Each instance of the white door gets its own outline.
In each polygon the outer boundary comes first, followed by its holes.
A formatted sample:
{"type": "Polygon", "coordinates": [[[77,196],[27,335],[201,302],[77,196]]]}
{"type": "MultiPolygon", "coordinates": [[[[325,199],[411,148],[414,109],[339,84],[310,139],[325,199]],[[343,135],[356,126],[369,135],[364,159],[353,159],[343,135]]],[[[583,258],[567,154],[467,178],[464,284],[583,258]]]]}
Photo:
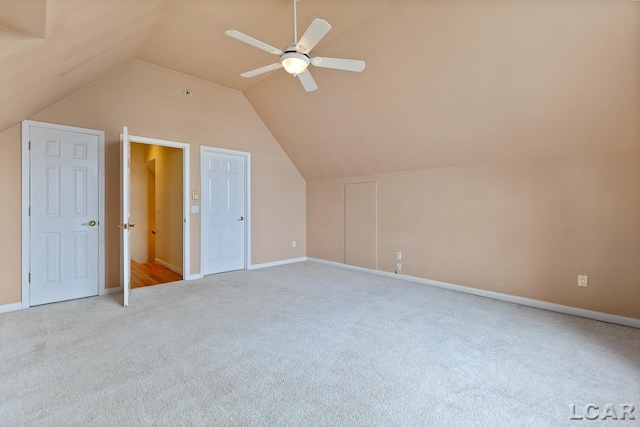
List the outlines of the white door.
{"type": "Polygon", "coordinates": [[[247,214],[246,210],[245,189],[246,157],[206,151],[202,153],[202,212],[203,263],[202,274],[211,274],[242,269],[245,268],[245,221],[247,214]]]}
{"type": "Polygon", "coordinates": [[[130,216],[130,141],[127,127],[124,127],[121,137],[121,222],[118,226],[121,230],[121,270],[124,299],[124,307],[129,306],[130,282],[131,273],[130,268],[130,226],[129,222],[130,216]]]}
{"type": "Polygon", "coordinates": [[[94,134],[59,130],[30,126],[30,232],[30,275],[29,300],[31,306],[98,295],[99,285],[99,225],[99,137],[94,134]]]}

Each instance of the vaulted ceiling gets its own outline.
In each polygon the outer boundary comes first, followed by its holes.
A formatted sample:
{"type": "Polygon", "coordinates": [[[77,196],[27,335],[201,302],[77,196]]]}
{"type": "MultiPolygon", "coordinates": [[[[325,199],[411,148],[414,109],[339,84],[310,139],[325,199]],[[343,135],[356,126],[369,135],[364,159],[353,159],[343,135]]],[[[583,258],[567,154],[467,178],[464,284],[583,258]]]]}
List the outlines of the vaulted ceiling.
{"type": "MultiPolygon", "coordinates": [[[[292,0],[216,0],[210,1],[175,1],[157,27],[153,35],[139,55],[140,59],[243,91],[270,75],[249,79],[241,77],[240,73],[279,61],[277,57],[232,39],[224,34],[225,29],[235,29],[284,50],[293,40],[292,0]]],[[[333,28],[321,43],[327,43],[391,4],[396,0],[298,0],[298,24],[300,36],[315,17],[321,17],[331,23],[333,28]]]]}
{"type": "MultiPolygon", "coordinates": [[[[288,155],[307,179],[360,175],[519,158],[565,155],[580,152],[640,146],[640,3],[636,1],[592,0],[517,1],[513,0],[299,0],[299,32],[318,16],[331,22],[333,29],[314,51],[313,55],[365,59],[368,67],[361,74],[311,68],[320,89],[307,94],[295,79],[281,70],[253,79],[244,79],[238,74],[273,62],[278,58],[223,35],[225,29],[234,28],[282,49],[292,41],[291,0],[37,0],[46,7],[44,37],[20,46],[16,51],[0,57],[0,131],[5,130],[134,59],[140,59],[243,91],[288,155]]],[[[12,3],[22,0],[0,0],[0,7],[12,3]]],[[[7,17],[0,13],[0,25],[6,25],[7,17]]]]}

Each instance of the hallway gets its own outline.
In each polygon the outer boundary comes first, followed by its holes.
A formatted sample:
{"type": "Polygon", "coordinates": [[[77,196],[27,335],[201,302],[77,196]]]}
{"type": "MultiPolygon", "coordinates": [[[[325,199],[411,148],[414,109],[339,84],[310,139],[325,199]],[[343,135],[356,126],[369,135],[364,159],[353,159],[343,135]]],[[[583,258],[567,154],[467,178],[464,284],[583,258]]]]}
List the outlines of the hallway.
{"type": "Polygon", "coordinates": [[[183,279],[181,275],[155,262],[151,262],[140,264],[131,259],[131,288],[137,288],[178,281],[183,279]]]}

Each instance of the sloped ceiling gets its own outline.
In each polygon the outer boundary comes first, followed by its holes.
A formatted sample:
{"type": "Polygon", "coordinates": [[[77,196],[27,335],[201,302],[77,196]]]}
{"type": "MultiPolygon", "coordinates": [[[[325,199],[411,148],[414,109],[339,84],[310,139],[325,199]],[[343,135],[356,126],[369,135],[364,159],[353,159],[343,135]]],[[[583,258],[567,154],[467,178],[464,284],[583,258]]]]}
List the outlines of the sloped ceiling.
{"type": "Polygon", "coordinates": [[[512,159],[575,154],[581,152],[640,146],[640,4],[636,2],[588,1],[555,1],[452,0],[448,1],[400,1],[316,49],[314,55],[362,58],[367,61],[367,68],[360,74],[320,69],[311,69],[320,89],[306,94],[287,73],[278,73],[248,89],[245,94],[306,179],[362,175],[512,159]]]}
{"type": "MultiPolygon", "coordinates": [[[[41,41],[8,56],[0,57],[0,132],[14,125],[130,61],[137,58],[243,91],[260,79],[247,80],[240,77],[240,73],[270,63],[277,62],[278,58],[243,44],[224,35],[225,29],[234,28],[264,39],[277,46],[284,47],[292,42],[292,2],[286,0],[46,0],[46,37],[41,41]]],[[[299,28],[302,33],[314,17],[320,16],[330,20],[334,28],[326,40],[336,36],[392,3],[394,0],[302,0],[299,4],[299,28]]],[[[0,0],[5,7],[24,7],[23,0],[0,0]]]]}
{"type": "MultiPolygon", "coordinates": [[[[235,29],[283,50],[293,41],[293,11],[292,0],[240,0],[194,1],[174,1],[174,3],[139,56],[143,60],[243,91],[269,75],[248,79],[239,76],[243,72],[279,61],[278,57],[230,38],[223,33],[227,29],[235,29]]],[[[299,0],[298,5],[298,28],[300,37],[315,17],[320,17],[329,21],[333,28],[321,43],[328,42],[391,4],[397,0],[299,0]]]]}
{"type": "Polygon", "coordinates": [[[224,36],[224,30],[232,27],[283,49],[292,39],[291,0],[47,0],[46,39],[0,59],[0,132],[136,58],[242,90],[306,179],[360,175],[510,159],[559,155],[640,146],[640,2],[601,0],[523,0],[302,0],[298,3],[300,34],[314,17],[326,18],[334,28],[311,55],[365,59],[368,67],[360,74],[315,68],[311,69],[320,89],[306,94],[298,82],[282,70],[254,79],[242,79],[239,73],[277,61],[276,57],[224,36]]]}
{"type": "Polygon", "coordinates": [[[46,38],[12,54],[0,58],[0,131],[5,130],[87,85],[135,58],[151,34],[152,30],[165,11],[169,0],[47,0],[46,38]]]}

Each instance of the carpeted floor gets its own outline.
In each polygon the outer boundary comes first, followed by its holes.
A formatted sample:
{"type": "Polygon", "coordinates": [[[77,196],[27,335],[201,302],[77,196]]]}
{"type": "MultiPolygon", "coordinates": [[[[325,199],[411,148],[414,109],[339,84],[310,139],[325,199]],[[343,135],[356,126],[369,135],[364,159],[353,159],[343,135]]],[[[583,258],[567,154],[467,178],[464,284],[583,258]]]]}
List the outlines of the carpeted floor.
{"type": "MultiPolygon", "coordinates": [[[[0,315],[0,426],[114,425],[246,425],[279,426],[287,425],[524,426],[600,425],[592,421],[570,421],[570,405],[632,403],[640,420],[640,330],[568,316],[309,262],[259,270],[222,274],[195,281],[132,290],[131,307],[122,308],[120,294],[54,304],[0,315]]],[[[612,424],[636,425],[635,421],[612,424]]]]}

